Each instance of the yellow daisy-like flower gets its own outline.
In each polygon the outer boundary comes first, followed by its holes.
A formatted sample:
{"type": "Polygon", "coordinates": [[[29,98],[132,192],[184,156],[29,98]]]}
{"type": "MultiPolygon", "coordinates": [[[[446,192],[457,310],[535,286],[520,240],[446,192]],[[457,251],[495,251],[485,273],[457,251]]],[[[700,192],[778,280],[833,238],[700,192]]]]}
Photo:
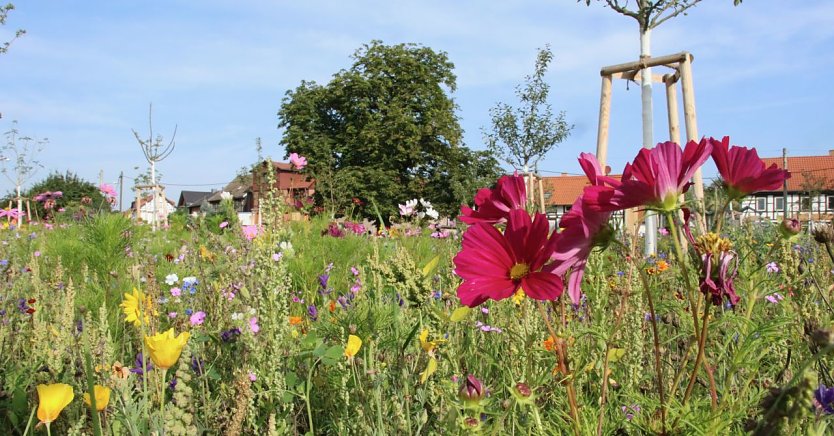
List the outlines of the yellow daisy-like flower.
{"type": "MultiPolygon", "coordinates": [[[[109,403],[111,390],[107,387],[98,385],[94,385],[94,393],[96,404],[96,411],[102,411],[106,408],[109,403]]],[[[91,407],[91,402],[89,393],[83,393],[83,399],[84,403],[89,407],[91,407]]]]}
{"type": "Polygon", "coordinates": [[[179,358],[182,350],[190,338],[190,332],[182,332],[176,336],[174,334],[174,328],[170,329],[162,333],[152,336],[145,336],[144,340],[154,365],[160,369],[166,370],[175,364],[179,358]]]}
{"type": "Polygon", "coordinates": [[[132,293],[125,293],[123,301],[120,305],[125,315],[125,321],[133,324],[139,328],[143,322],[147,325],[149,323],[151,315],[158,316],[158,312],[154,308],[152,299],[141,292],[138,289],[134,288],[132,293]]]}
{"type": "Polygon", "coordinates": [[[37,414],[39,420],[47,425],[57,419],[63,409],[73,400],[74,396],[73,390],[70,385],[62,383],[54,384],[39,384],[37,388],[39,403],[37,414]]]}
{"type": "Polygon", "coordinates": [[[362,340],[357,336],[353,335],[349,335],[347,343],[345,347],[344,354],[348,359],[352,359],[356,355],[360,349],[362,344],[362,340]]]}

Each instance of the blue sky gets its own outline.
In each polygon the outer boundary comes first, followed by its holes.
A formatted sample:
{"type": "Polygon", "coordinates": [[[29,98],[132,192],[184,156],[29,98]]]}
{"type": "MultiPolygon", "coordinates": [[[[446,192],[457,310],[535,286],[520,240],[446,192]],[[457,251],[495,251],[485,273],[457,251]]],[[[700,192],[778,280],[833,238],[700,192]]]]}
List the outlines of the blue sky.
{"type": "MultiPolygon", "coordinates": [[[[105,182],[115,182],[121,170],[130,178],[140,173],[146,164],[130,129],[147,136],[148,103],[154,103],[154,131],[168,138],[177,124],[176,151],[159,167],[174,201],[181,189],[204,190],[223,187],[239,169],[256,161],[255,138],[262,137],[265,153],[277,159],[284,157],[276,113],[284,93],[306,79],[326,83],[335,72],[350,66],[352,52],[373,38],[389,43],[416,42],[447,53],[455,65],[459,89],[454,93],[467,147],[483,148],[481,128],[489,125],[488,109],[499,101],[515,103],[514,88],[533,67],[537,48],[550,43],[555,58],[546,77],[551,86],[551,102],[555,110],[564,110],[576,130],[540,164],[543,171],[578,173],[577,153],[595,150],[601,67],[635,60],[639,53],[637,23],[597,4],[587,7],[572,0],[486,1],[212,1],[117,1],[19,0],[0,33],[0,41],[8,40],[17,27],[29,32],[0,57],[0,131],[6,132],[17,119],[22,134],[48,139],[38,179],[53,171],[71,170],[94,182],[103,169],[105,182]]],[[[834,146],[830,132],[834,91],[829,72],[834,70],[834,2],[823,0],[751,0],[736,8],[730,0],[707,0],[684,16],[671,20],[653,32],[653,55],[692,51],[700,135],[731,137],[733,143],[758,147],[762,156],[777,156],[785,146],[792,155],[824,154],[834,146]]],[[[614,83],[609,161],[616,172],[636,153],[641,140],[639,86],[614,83]]],[[[665,96],[659,87],[655,92],[655,141],[666,140],[665,96]]],[[[1,180],[0,193],[12,188],[6,180],[1,180]]]]}

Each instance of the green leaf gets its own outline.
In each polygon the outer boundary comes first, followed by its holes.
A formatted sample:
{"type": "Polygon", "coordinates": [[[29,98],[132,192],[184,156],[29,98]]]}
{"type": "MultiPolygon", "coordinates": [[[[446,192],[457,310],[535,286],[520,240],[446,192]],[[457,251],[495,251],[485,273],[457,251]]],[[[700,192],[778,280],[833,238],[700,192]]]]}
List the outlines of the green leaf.
{"type": "Polygon", "coordinates": [[[462,306],[454,310],[450,317],[450,321],[454,323],[459,322],[467,318],[472,309],[466,306],[462,306]]]}
{"type": "Polygon", "coordinates": [[[401,354],[405,353],[405,351],[410,343],[413,339],[416,334],[416,333],[420,326],[420,323],[421,322],[417,321],[404,342],[400,350],[401,354]]]}
{"type": "Polygon", "coordinates": [[[608,361],[612,363],[619,361],[625,354],[625,350],[623,349],[616,348],[612,348],[608,351],[607,355],[608,361]]]}
{"type": "Polygon", "coordinates": [[[432,272],[435,270],[439,263],[440,257],[440,255],[437,255],[432,259],[423,267],[422,272],[423,276],[426,277],[432,272]]]}

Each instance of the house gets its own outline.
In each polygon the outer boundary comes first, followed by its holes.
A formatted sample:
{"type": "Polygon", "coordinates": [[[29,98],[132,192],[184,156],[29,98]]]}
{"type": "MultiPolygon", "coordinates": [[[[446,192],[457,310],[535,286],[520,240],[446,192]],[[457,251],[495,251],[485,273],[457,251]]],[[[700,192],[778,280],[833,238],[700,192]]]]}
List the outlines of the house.
{"type": "MultiPolygon", "coordinates": [[[[556,225],[559,221],[571,208],[577,199],[582,193],[585,187],[590,185],[588,178],[584,175],[569,175],[566,173],[562,173],[558,176],[542,177],[542,190],[544,194],[544,201],[548,219],[552,227],[556,225]]],[[[617,211],[612,214],[612,219],[617,220],[623,220],[623,211],[617,211]]],[[[619,180],[620,175],[611,175],[611,177],[619,180]]]]}
{"type": "Polygon", "coordinates": [[[237,176],[221,190],[212,193],[205,199],[208,204],[208,208],[213,211],[217,211],[224,196],[230,195],[233,202],[235,212],[237,212],[238,218],[242,225],[250,225],[254,224],[252,212],[253,207],[252,178],[252,174],[243,174],[237,176]]]}
{"type": "Polygon", "coordinates": [[[177,203],[177,209],[184,210],[189,214],[199,213],[203,202],[207,200],[207,197],[211,196],[214,192],[190,191],[181,191],[181,194],[177,203]]]}
{"type": "MultiPolygon", "coordinates": [[[[741,205],[742,218],[748,220],[764,220],[777,221],[782,219],[785,214],[789,217],[797,217],[803,221],[827,221],[834,218],[834,150],[829,150],[828,155],[787,157],[787,169],[791,174],[791,178],[787,180],[787,197],[781,188],[771,191],[762,191],[754,193],[744,199],[741,205]]],[[[783,157],[762,158],[767,168],[776,163],[778,168],[783,168],[783,157]]]]}
{"type": "Polygon", "coordinates": [[[274,179],[273,189],[282,197],[287,205],[294,206],[296,202],[311,198],[315,193],[315,181],[297,170],[289,163],[279,162],[265,162],[253,169],[251,190],[253,197],[252,211],[254,224],[261,223],[260,203],[268,190],[266,179],[268,169],[271,165],[274,179]]]}
{"type": "MultiPolygon", "coordinates": [[[[158,218],[158,222],[167,222],[167,217],[176,211],[176,203],[169,199],[163,197],[161,191],[158,196],[158,200],[156,206],[156,210],[158,218]]],[[[152,193],[139,198],[139,218],[142,222],[151,223],[154,215],[154,203],[152,193]]],[[[130,210],[131,218],[136,218],[136,199],[131,203],[130,210]]]]}

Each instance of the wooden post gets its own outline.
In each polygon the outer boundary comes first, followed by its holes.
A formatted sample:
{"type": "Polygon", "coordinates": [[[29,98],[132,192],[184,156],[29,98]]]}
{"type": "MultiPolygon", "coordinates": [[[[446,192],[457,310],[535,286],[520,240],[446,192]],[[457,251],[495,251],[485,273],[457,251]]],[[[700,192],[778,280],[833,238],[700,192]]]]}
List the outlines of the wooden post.
{"type": "Polygon", "coordinates": [[[541,176],[537,174],[537,183],[539,194],[539,202],[541,213],[545,214],[546,215],[547,214],[546,209],[543,188],[543,183],[542,178],[541,176]]]}
{"type": "Polygon", "coordinates": [[[138,186],[135,190],[135,200],[134,204],[135,212],[134,222],[140,222],[141,220],[141,213],[140,215],[141,207],[141,194],[139,189],[138,186]]]}
{"type": "Polygon", "coordinates": [[[602,76],[598,132],[596,157],[600,164],[601,168],[605,169],[607,158],[608,134],[609,129],[610,117],[611,98],[612,78],[610,73],[602,76]]]}
{"type": "MultiPolygon", "coordinates": [[[[687,53],[685,57],[680,63],[680,72],[682,84],[682,90],[684,115],[687,137],[687,141],[699,141],[699,137],[697,125],[697,119],[695,103],[691,64],[693,58],[691,54],[687,53]]],[[[698,201],[702,203],[704,196],[704,189],[701,169],[699,168],[694,174],[693,179],[695,190],[695,195],[698,201]]]]}
{"type": "Polygon", "coordinates": [[[666,86],[667,108],[669,135],[670,141],[680,144],[680,139],[679,118],[677,96],[676,83],[677,81],[675,75],[669,74],[664,76],[663,80],[666,86]]]}
{"type": "Polygon", "coordinates": [[[30,201],[27,197],[26,201],[27,217],[28,222],[30,222],[31,224],[32,218],[30,201]]]}

